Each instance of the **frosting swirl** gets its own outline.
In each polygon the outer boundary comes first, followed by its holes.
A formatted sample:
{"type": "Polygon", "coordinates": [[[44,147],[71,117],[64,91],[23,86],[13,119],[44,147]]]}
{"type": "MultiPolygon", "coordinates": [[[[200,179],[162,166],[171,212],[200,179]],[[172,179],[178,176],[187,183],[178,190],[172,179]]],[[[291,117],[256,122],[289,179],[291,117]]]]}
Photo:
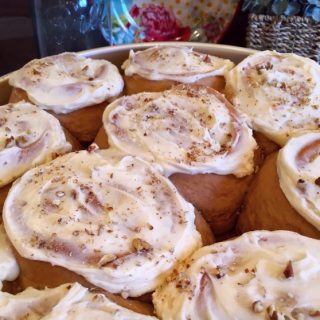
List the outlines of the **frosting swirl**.
{"type": "Polygon", "coordinates": [[[192,174],[204,173],[233,174],[240,177],[250,174],[254,170],[253,159],[256,143],[252,136],[252,132],[245,123],[241,117],[224,97],[216,91],[207,87],[197,86],[180,85],[164,92],[144,93],[123,97],[110,104],[106,109],[103,116],[104,127],[108,137],[108,141],[111,146],[127,154],[136,155],[160,165],[167,176],[176,172],[182,172],[192,174]]]}
{"type": "Polygon", "coordinates": [[[164,285],[156,290],[153,297],[156,312],[161,319],[210,319],[214,320],[281,319],[300,319],[311,320],[320,318],[320,302],[319,298],[320,274],[320,245],[318,240],[305,237],[289,231],[257,231],[247,233],[234,240],[218,243],[202,248],[196,252],[169,277],[164,285]]]}
{"type": "Polygon", "coordinates": [[[13,104],[8,104],[0,107],[0,187],[8,184],[34,166],[50,161],[58,155],[71,151],[71,145],[67,142],[62,128],[58,120],[48,113],[29,103],[23,102],[13,104]]]}
{"type": "Polygon", "coordinates": [[[16,295],[0,292],[0,318],[9,320],[22,319],[39,320],[37,319],[54,320],[88,319],[103,320],[148,320],[157,319],[157,318],[140,314],[122,307],[109,300],[105,295],[96,293],[89,292],[88,289],[83,287],[77,283],[72,284],[65,284],[51,289],[47,288],[43,290],[37,290],[30,287],[24,291],[16,295]]]}
{"type": "Polygon", "coordinates": [[[67,113],[102,102],[121,93],[123,88],[123,80],[116,66],[105,60],[97,60],[81,57],[74,53],[64,53],[57,55],[33,60],[12,74],[9,79],[10,85],[25,90],[30,100],[44,109],[53,111],[58,114],[67,113]]]}
{"type": "Polygon", "coordinates": [[[129,59],[123,63],[122,68],[127,76],[131,76],[135,74],[151,80],[171,80],[183,83],[192,83],[206,77],[215,76],[222,76],[235,65],[229,60],[220,58],[206,54],[195,52],[192,48],[180,47],[160,46],[162,47],[154,47],[141,51],[135,52],[131,50],[129,55],[129,59]]]}
{"type": "Polygon", "coordinates": [[[309,133],[290,139],[286,146],[279,151],[277,163],[277,169],[279,178],[280,186],[286,197],[294,209],[310,223],[320,231],[320,132],[318,133],[309,133]]]}
{"type": "Polygon", "coordinates": [[[166,275],[175,265],[177,260],[184,259],[201,245],[201,236],[196,230],[194,222],[194,208],[180,196],[171,182],[156,171],[146,162],[131,156],[121,156],[115,152],[95,150],[93,145],[89,150],[72,153],[60,157],[48,164],[30,170],[11,188],[3,210],[3,219],[7,233],[12,243],[20,255],[28,259],[44,261],[64,267],[83,276],[91,283],[113,293],[124,293],[130,296],[138,296],[152,290],[163,281],[166,275]]]}
{"type": "Polygon", "coordinates": [[[245,59],[226,75],[227,84],[225,89],[230,95],[233,103],[235,107],[245,113],[252,122],[252,127],[280,145],[283,146],[290,137],[298,133],[306,131],[320,131],[320,67],[315,61],[292,54],[283,54],[271,51],[265,51],[254,54],[245,59]]]}
{"type": "Polygon", "coordinates": [[[4,228],[2,224],[0,224],[0,291],[2,287],[2,281],[12,281],[16,279],[19,273],[19,268],[16,260],[12,251],[11,246],[7,238],[4,228]]]}

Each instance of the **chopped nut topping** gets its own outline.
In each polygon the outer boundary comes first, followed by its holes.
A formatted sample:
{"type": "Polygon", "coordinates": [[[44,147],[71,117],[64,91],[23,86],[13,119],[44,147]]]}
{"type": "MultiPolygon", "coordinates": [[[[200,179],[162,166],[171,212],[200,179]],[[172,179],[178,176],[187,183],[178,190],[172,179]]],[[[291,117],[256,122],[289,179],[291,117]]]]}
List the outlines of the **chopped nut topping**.
{"type": "Polygon", "coordinates": [[[152,250],[152,246],[149,243],[142,239],[138,238],[134,239],[133,238],[132,244],[134,249],[138,252],[145,252],[150,251],[152,250]]]}
{"type": "Polygon", "coordinates": [[[92,143],[87,149],[88,152],[90,153],[95,151],[99,149],[98,145],[94,143],[92,143]]]}
{"type": "Polygon", "coordinates": [[[56,196],[60,198],[65,196],[65,193],[62,191],[57,191],[56,194],[56,196]]]}
{"type": "Polygon", "coordinates": [[[225,274],[218,265],[216,269],[215,272],[216,270],[215,276],[218,280],[219,279],[225,276],[225,274]]]}
{"type": "Polygon", "coordinates": [[[99,260],[98,265],[99,267],[103,267],[109,263],[117,259],[117,256],[113,254],[107,254],[105,255],[99,260]]]}
{"type": "Polygon", "coordinates": [[[316,317],[320,316],[320,310],[311,310],[310,312],[309,310],[309,315],[312,317],[316,317]]]}
{"type": "Polygon", "coordinates": [[[294,277],[294,274],[293,270],[292,261],[290,260],[287,265],[283,272],[283,273],[286,278],[290,278],[294,277]]]}
{"type": "Polygon", "coordinates": [[[188,289],[190,287],[191,281],[187,275],[188,274],[186,274],[182,272],[177,275],[176,282],[176,288],[178,288],[184,290],[188,289]]]}
{"type": "Polygon", "coordinates": [[[260,300],[256,300],[258,301],[253,302],[252,306],[252,310],[256,313],[260,313],[264,310],[264,306],[262,302],[260,300]]]}

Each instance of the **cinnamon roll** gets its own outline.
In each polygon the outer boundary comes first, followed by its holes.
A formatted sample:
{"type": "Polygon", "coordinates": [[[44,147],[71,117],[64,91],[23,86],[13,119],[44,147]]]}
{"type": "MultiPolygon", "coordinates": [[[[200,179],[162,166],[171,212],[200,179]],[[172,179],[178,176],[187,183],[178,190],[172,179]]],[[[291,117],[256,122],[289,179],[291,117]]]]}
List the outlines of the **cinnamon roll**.
{"type": "Polygon", "coordinates": [[[196,207],[204,216],[215,234],[221,234],[231,229],[234,225],[237,210],[241,204],[248,187],[254,167],[254,152],[256,148],[256,143],[252,136],[252,132],[243,120],[241,116],[223,96],[213,89],[201,86],[179,85],[170,90],[159,93],[143,93],[123,97],[110,104],[106,109],[103,116],[104,127],[107,137],[101,132],[96,142],[100,145],[106,147],[107,145],[124,153],[142,157],[157,166],[174,184],[182,195],[196,207]]]}
{"type": "Polygon", "coordinates": [[[292,54],[283,54],[272,51],[264,51],[252,55],[246,58],[226,75],[226,91],[227,95],[236,108],[246,114],[254,130],[269,140],[269,142],[261,141],[268,154],[271,145],[271,151],[273,151],[279,146],[284,146],[290,137],[309,131],[320,131],[320,67],[315,61],[292,54]]]}
{"type": "Polygon", "coordinates": [[[128,95],[145,91],[157,92],[169,89],[174,85],[181,83],[189,84],[194,83],[205,85],[218,90],[224,90],[225,82],[224,76],[227,71],[231,69],[234,65],[230,60],[224,59],[194,51],[193,48],[169,46],[160,46],[137,52],[130,51],[129,58],[123,63],[122,68],[125,74],[125,90],[128,95]]]}
{"type": "Polygon", "coordinates": [[[28,100],[36,104],[42,108],[50,112],[59,119],[63,126],[71,132],[80,142],[87,143],[92,141],[96,135],[101,125],[101,117],[105,107],[110,100],[120,94],[123,88],[123,80],[116,67],[108,61],[102,60],[95,60],[81,57],[73,53],[64,53],[62,54],[33,60],[12,74],[9,79],[10,85],[14,87],[11,97],[11,102],[23,100],[28,100]]]}
{"type": "Polygon", "coordinates": [[[179,260],[186,258],[201,246],[201,237],[196,229],[194,208],[180,196],[171,182],[160,174],[147,162],[132,156],[123,156],[114,151],[103,151],[95,149],[93,144],[88,150],[68,154],[58,158],[48,164],[32,169],[22,176],[11,188],[3,210],[3,218],[7,234],[18,254],[22,276],[40,286],[44,274],[46,282],[42,285],[55,286],[64,282],[62,268],[69,272],[72,281],[78,281],[77,276],[81,276],[90,284],[110,292],[135,297],[140,296],[155,289],[179,260]]]}
{"type": "MultiPolygon", "coordinates": [[[[19,273],[19,267],[16,260],[10,243],[8,239],[7,238],[5,231],[2,224],[0,224],[0,292],[3,287],[3,282],[6,281],[12,281],[16,279],[18,277],[19,273]]],[[[1,306],[1,301],[0,304],[1,306]]]]}
{"type": "Polygon", "coordinates": [[[320,238],[320,132],[318,133],[309,133],[290,139],[286,145],[277,153],[271,155],[266,161],[257,175],[247,196],[244,207],[239,217],[238,226],[239,231],[244,232],[249,230],[262,229],[274,230],[279,229],[290,230],[298,232],[304,235],[316,238],[320,238]]]}
{"type": "Polygon", "coordinates": [[[50,161],[56,157],[72,150],[72,146],[78,148],[77,142],[68,134],[68,139],[72,144],[67,141],[66,136],[58,120],[46,112],[29,103],[23,102],[13,104],[9,104],[0,106],[0,212],[12,182],[32,167],[50,161]]]}
{"type": "Polygon", "coordinates": [[[16,295],[0,292],[0,318],[8,320],[25,319],[29,319],[36,320],[41,319],[52,320],[63,319],[67,320],[72,319],[115,319],[124,320],[128,319],[137,320],[154,320],[158,318],[142,314],[123,307],[115,303],[103,294],[99,293],[91,292],[86,288],[77,283],[71,284],[64,284],[58,287],[51,289],[47,288],[43,290],[37,290],[31,287],[16,295]]]}
{"type": "Polygon", "coordinates": [[[152,294],[156,312],[160,319],[170,320],[205,319],[218,320],[299,319],[312,320],[320,318],[320,302],[319,297],[320,275],[320,245],[318,240],[311,239],[289,231],[255,231],[243,235],[236,239],[201,248],[175,270],[167,279],[168,280],[152,294]]]}

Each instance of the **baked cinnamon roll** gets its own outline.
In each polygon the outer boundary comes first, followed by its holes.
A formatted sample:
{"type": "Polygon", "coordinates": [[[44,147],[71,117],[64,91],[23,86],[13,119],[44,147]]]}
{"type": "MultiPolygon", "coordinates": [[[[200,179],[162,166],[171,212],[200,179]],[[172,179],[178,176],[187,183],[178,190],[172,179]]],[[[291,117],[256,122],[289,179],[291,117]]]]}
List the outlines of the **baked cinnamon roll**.
{"type": "MultiPolygon", "coordinates": [[[[0,292],[3,287],[3,282],[6,281],[13,281],[18,277],[19,273],[19,267],[16,260],[10,243],[8,239],[7,238],[5,231],[2,224],[0,224],[0,292]]],[[[1,306],[1,301],[0,304],[1,306]]]]}
{"type": "Polygon", "coordinates": [[[246,58],[226,75],[226,92],[228,97],[235,107],[237,109],[246,114],[254,130],[269,140],[269,143],[265,141],[261,141],[262,146],[265,146],[266,153],[270,153],[270,140],[274,143],[271,152],[275,150],[277,146],[284,146],[290,137],[309,131],[320,131],[320,67],[315,61],[292,54],[283,54],[272,51],[264,51],[252,55],[246,58]]]}
{"type": "Polygon", "coordinates": [[[58,120],[48,113],[29,103],[23,102],[13,104],[8,104],[0,107],[0,212],[12,182],[29,169],[40,164],[50,161],[58,156],[70,151],[73,147],[78,148],[77,142],[70,135],[66,136],[58,120]]]}
{"type": "Polygon", "coordinates": [[[101,125],[101,117],[105,107],[110,100],[120,94],[123,88],[123,80],[116,67],[108,61],[102,60],[95,60],[81,57],[73,53],[64,53],[62,54],[33,60],[17,71],[12,74],[9,79],[10,85],[14,87],[10,101],[15,102],[22,100],[27,100],[50,112],[60,120],[61,124],[75,136],[80,142],[87,143],[92,141],[95,137],[101,125]]]}
{"type": "Polygon", "coordinates": [[[103,116],[104,127],[107,137],[101,131],[96,141],[102,147],[109,146],[124,153],[142,157],[161,169],[164,175],[168,176],[182,195],[200,211],[213,230],[214,234],[221,234],[231,229],[234,225],[237,210],[241,204],[248,187],[254,167],[254,152],[256,148],[256,143],[252,136],[251,130],[245,123],[240,115],[223,96],[211,88],[200,86],[179,85],[170,90],[159,93],[143,93],[123,97],[110,104],[106,109],[103,116]]]}
{"type": "Polygon", "coordinates": [[[71,284],[64,284],[58,287],[51,289],[47,288],[43,290],[37,290],[31,287],[16,295],[0,292],[0,318],[9,320],[24,319],[45,319],[49,320],[66,319],[116,319],[123,320],[127,319],[138,320],[154,320],[158,318],[141,314],[138,309],[136,312],[116,304],[103,294],[99,293],[91,292],[86,288],[77,283],[71,284]]]}
{"type": "Polygon", "coordinates": [[[154,290],[164,279],[169,271],[176,265],[177,261],[184,259],[201,246],[201,236],[196,229],[194,208],[180,196],[173,185],[146,162],[133,156],[123,156],[113,151],[97,151],[92,144],[89,150],[65,155],[56,159],[48,164],[32,169],[25,174],[12,186],[4,206],[3,217],[7,234],[16,250],[21,270],[21,277],[33,282],[36,287],[53,286],[65,283],[65,277],[84,284],[83,279],[91,286],[99,287],[113,293],[120,293],[124,296],[137,297],[154,290]]]}
{"type": "Polygon", "coordinates": [[[200,84],[208,86],[220,91],[224,89],[225,83],[224,74],[235,65],[229,60],[193,51],[193,48],[168,46],[160,46],[137,52],[131,51],[128,59],[123,63],[122,68],[125,74],[125,90],[128,95],[145,91],[157,92],[169,89],[174,85],[181,83],[188,84],[200,84]]]}
{"type": "Polygon", "coordinates": [[[243,235],[236,239],[201,248],[182,264],[167,278],[167,282],[157,289],[153,297],[156,312],[160,319],[171,320],[203,319],[222,320],[229,320],[302,319],[311,320],[320,318],[320,303],[319,296],[320,276],[320,245],[318,240],[311,239],[289,231],[255,231],[243,235]]]}
{"type": "Polygon", "coordinates": [[[316,238],[320,238],[320,132],[318,133],[309,133],[290,139],[286,145],[277,153],[271,155],[266,161],[257,175],[247,195],[244,207],[239,217],[238,228],[241,233],[250,230],[264,229],[273,230],[280,229],[296,231],[304,235],[316,238]]]}

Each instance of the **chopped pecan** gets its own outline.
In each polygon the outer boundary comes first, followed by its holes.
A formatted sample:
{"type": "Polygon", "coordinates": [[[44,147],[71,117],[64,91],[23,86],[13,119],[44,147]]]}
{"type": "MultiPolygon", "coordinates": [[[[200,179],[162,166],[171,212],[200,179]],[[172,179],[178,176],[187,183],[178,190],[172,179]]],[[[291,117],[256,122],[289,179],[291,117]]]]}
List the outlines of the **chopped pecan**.
{"type": "Polygon", "coordinates": [[[135,251],[140,252],[147,252],[152,250],[152,246],[147,242],[145,240],[138,238],[134,238],[132,242],[132,245],[135,250],[135,251]]]}

